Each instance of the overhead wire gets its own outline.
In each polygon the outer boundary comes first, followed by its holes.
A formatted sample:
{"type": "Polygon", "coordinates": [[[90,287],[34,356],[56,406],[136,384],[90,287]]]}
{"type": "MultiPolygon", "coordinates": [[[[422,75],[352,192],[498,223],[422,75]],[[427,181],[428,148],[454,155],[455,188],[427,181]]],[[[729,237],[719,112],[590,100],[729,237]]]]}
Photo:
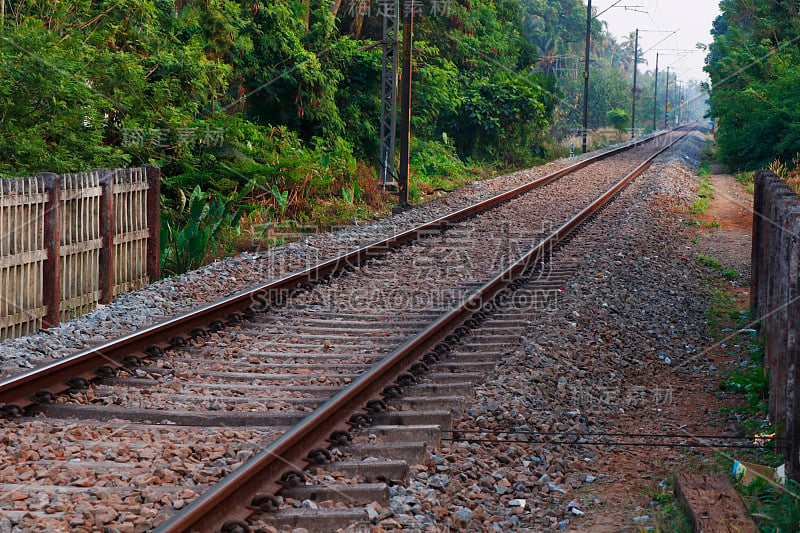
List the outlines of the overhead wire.
{"type": "Polygon", "coordinates": [[[456,442],[506,444],[529,444],[579,446],[659,447],[666,448],[714,448],[763,449],[771,445],[776,446],[789,440],[781,437],[767,436],[760,437],[764,442],[737,443],[734,441],[752,441],[753,437],[729,435],[695,435],[687,434],[604,432],[540,432],[509,430],[451,430],[442,431],[453,436],[443,438],[442,441],[456,442]],[[526,440],[502,438],[488,438],[487,435],[502,435],[506,437],[513,435],[528,436],[526,440]],[[633,442],[619,439],[660,439],[663,441],[633,442]],[[662,442],[671,439],[684,439],[684,442],[662,442]],[[718,442],[685,442],[694,439],[718,442]],[[617,440],[597,440],[602,438],[612,438],[617,440]],[[542,437],[553,437],[556,439],[547,439],[542,437]],[[466,436],[471,434],[478,435],[474,437],[466,436]]]}
{"type": "Polygon", "coordinates": [[[648,442],[634,443],[630,442],[600,441],[551,441],[547,440],[531,441],[505,440],[462,438],[443,438],[442,441],[453,442],[512,444],[520,445],[525,444],[560,445],[571,446],[618,446],[641,447],[691,448],[725,448],[748,449],[764,449],[764,445],[748,444],[715,444],[693,443],[666,443],[648,442]]]}
{"type": "MultiPolygon", "coordinates": [[[[685,438],[722,439],[731,439],[736,440],[749,439],[754,437],[730,435],[698,435],[682,433],[681,434],[657,433],[639,433],[617,432],[542,432],[511,430],[495,430],[477,429],[471,430],[443,429],[442,432],[447,433],[470,433],[493,434],[522,434],[538,436],[594,436],[617,437],[644,438],[685,438]]],[[[769,440],[787,440],[786,438],[778,437],[769,437],[769,440]]]]}

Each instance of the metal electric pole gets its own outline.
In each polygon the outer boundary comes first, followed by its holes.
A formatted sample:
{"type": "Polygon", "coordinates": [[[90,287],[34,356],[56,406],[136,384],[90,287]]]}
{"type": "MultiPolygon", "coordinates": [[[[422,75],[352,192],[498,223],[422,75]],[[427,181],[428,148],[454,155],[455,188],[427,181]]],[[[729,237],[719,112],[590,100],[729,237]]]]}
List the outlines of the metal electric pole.
{"type": "Polygon", "coordinates": [[[400,4],[399,0],[392,2],[386,2],[383,7],[383,35],[382,74],[380,133],[380,155],[379,164],[381,185],[384,190],[395,189],[397,185],[396,178],[395,150],[396,144],[397,110],[398,61],[400,4]]]}
{"type": "Polygon", "coordinates": [[[666,89],[665,112],[665,129],[669,128],[670,103],[669,98],[669,67],[667,67],[666,76],[666,89]]]}
{"type": "Polygon", "coordinates": [[[588,0],[587,9],[586,38],[585,36],[585,64],[584,79],[583,112],[582,145],[582,153],[587,153],[587,148],[588,111],[589,85],[589,64],[590,54],[591,32],[592,8],[592,0],[588,0]]]}
{"type": "Polygon", "coordinates": [[[636,110],[636,101],[638,61],[638,44],[639,30],[637,27],[635,37],[634,62],[633,65],[633,84],[632,107],[632,124],[631,139],[635,138],[636,110]]]}
{"type": "Polygon", "coordinates": [[[411,101],[413,26],[414,0],[404,0],[402,67],[401,85],[400,140],[399,180],[398,189],[399,204],[401,208],[408,207],[409,167],[411,123],[411,101]]]}
{"type": "Polygon", "coordinates": [[[655,133],[657,126],[656,122],[657,118],[657,107],[658,85],[658,71],[659,55],[657,52],[656,57],[655,73],[654,90],[653,118],[653,130],[655,133]]]}

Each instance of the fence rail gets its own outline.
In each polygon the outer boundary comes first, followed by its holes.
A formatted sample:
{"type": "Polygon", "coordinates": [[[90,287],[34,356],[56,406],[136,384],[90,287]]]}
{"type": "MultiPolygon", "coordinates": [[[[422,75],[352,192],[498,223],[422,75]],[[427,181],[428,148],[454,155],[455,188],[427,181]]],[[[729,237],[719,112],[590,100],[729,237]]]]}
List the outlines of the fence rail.
{"type": "Polygon", "coordinates": [[[761,171],[755,174],[751,296],[751,311],[760,321],[765,340],[765,368],[770,372],[769,415],[777,430],[778,436],[787,439],[786,456],[787,476],[800,483],[800,378],[800,199],[781,178],[769,171],[761,171]]]}
{"type": "Polygon", "coordinates": [[[101,170],[61,175],[47,173],[25,178],[0,179],[0,339],[22,336],[90,311],[100,303],[108,303],[117,295],[137,288],[159,277],[159,233],[160,169],[154,165],[130,169],[101,170]]]}

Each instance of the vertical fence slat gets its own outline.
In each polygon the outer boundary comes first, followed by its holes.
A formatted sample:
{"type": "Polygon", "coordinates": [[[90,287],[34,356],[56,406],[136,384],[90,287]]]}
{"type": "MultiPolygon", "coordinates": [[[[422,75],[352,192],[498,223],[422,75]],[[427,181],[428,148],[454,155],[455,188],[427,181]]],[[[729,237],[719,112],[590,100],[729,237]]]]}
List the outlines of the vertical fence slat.
{"type": "Polygon", "coordinates": [[[101,295],[101,303],[106,304],[113,300],[114,284],[114,239],[115,231],[114,227],[113,186],[113,176],[110,171],[104,170],[100,179],[102,194],[100,201],[99,231],[103,242],[99,258],[99,280],[101,295]]]}
{"type": "Polygon", "coordinates": [[[150,165],[146,167],[148,187],[146,198],[146,222],[149,233],[149,238],[147,243],[146,260],[147,274],[151,282],[160,279],[160,197],[161,169],[156,166],[150,165]]]}
{"type": "Polygon", "coordinates": [[[759,317],[762,311],[759,306],[759,282],[762,276],[761,267],[763,260],[763,219],[764,207],[763,203],[765,174],[759,171],[754,177],[753,217],[752,238],[750,298],[750,309],[752,317],[759,317]]]}
{"type": "Polygon", "coordinates": [[[800,387],[798,383],[800,374],[800,202],[796,202],[786,221],[787,248],[789,248],[788,273],[789,288],[787,305],[788,311],[786,364],[787,362],[786,387],[786,428],[785,435],[788,439],[787,461],[786,462],[787,474],[790,479],[800,482],[800,387]]]}
{"type": "Polygon", "coordinates": [[[43,303],[46,307],[47,311],[43,321],[44,327],[52,327],[59,324],[60,285],[60,243],[59,212],[61,181],[57,175],[51,173],[41,174],[48,196],[48,202],[44,218],[44,242],[47,253],[47,259],[44,264],[43,275],[43,303]]]}

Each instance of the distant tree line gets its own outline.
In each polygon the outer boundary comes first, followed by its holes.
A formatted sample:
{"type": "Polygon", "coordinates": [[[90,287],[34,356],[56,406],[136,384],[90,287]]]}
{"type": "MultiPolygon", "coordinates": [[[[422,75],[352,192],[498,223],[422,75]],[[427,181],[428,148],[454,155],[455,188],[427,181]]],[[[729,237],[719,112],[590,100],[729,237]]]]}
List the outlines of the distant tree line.
{"type": "MultiPolygon", "coordinates": [[[[378,141],[380,48],[367,46],[382,38],[378,0],[274,0],[270,1],[194,0],[5,0],[0,39],[0,102],[0,174],[13,175],[40,171],[75,171],[93,167],[157,163],[181,186],[209,183],[226,191],[253,175],[276,174],[276,160],[287,161],[288,167],[313,160],[325,167],[350,167],[355,159],[376,164],[378,141]]],[[[430,142],[446,145],[459,158],[516,166],[548,155],[547,130],[555,125],[568,130],[580,124],[582,62],[564,58],[582,56],[586,5],[580,0],[438,0],[436,6],[426,2],[416,27],[416,45],[413,129],[419,148],[430,142]]],[[[629,108],[633,55],[630,38],[619,45],[596,20],[594,24],[590,127],[604,126],[608,109],[629,108]]],[[[648,120],[648,79],[644,74],[641,85],[642,123],[648,120]]]]}
{"type": "MultiPolygon", "coordinates": [[[[257,237],[268,227],[339,223],[369,214],[381,202],[375,184],[379,142],[382,12],[390,2],[381,0],[0,0],[0,177],[152,164],[162,167],[164,272],[179,272],[196,266],[216,252],[218,242],[232,249],[241,222],[257,237]]],[[[581,125],[582,66],[586,5],[582,0],[419,0],[415,31],[411,166],[413,175],[412,195],[420,196],[421,183],[430,189],[453,187],[486,169],[526,166],[564,153],[552,139],[581,125]]],[[[630,109],[633,50],[630,38],[618,44],[596,19],[592,26],[592,76],[589,125],[593,129],[607,124],[609,109],[630,109]]],[[[648,123],[648,72],[641,76],[641,123],[648,123]]]]}

